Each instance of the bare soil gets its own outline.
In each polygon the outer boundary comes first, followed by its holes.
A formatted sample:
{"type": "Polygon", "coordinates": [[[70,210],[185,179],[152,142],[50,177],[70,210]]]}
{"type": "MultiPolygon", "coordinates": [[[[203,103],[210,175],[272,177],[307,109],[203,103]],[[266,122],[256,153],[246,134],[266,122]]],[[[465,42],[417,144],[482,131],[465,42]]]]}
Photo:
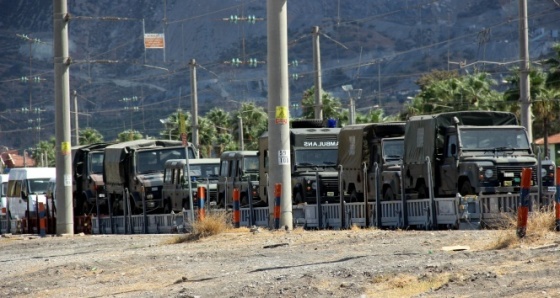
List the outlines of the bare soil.
{"type": "Polygon", "coordinates": [[[451,231],[393,231],[370,229],[307,231],[297,229],[289,232],[281,231],[238,229],[199,240],[179,243],[179,235],[80,235],[42,238],[28,235],[4,235],[0,240],[0,297],[311,297],[560,297],[559,237],[553,231],[543,236],[528,236],[514,248],[491,249],[516,232],[491,230],[451,231]]]}

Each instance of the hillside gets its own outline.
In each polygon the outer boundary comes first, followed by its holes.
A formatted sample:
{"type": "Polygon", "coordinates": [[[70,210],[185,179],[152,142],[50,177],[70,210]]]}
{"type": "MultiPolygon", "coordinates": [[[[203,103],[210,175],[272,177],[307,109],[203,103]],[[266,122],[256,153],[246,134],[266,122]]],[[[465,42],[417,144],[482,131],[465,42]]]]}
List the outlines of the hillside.
{"type": "MultiPolygon", "coordinates": [[[[114,139],[119,132],[132,128],[151,136],[158,136],[163,127],[159,120],[179,108],[190,109],[190,83],[188,61],[194,58],[200,66],[197,71],[200,114],[215,106],[231,109],[238,107],[235,102],[254,101],[266,107],[267,86],[266,75],[266,1],[244,0],[208,0],[203,2],[194,0],[139,0],[101,1],[69,1],[68,9],[72,16],[70,27],[70,53],[75,63],[71,68],[71,90],[76,90],[78,95],[81,128],[89,126],[98,129],[108,139],[114,139]],[[166,50],[143,50],[142,31],[149,33],[166,33],[166,50]],[[234,58],[245,61],[253,57],[260,62],[256,68],[243,65],[236,67],[225,62],[234,58]],[[229,22],[231,16],[245,17],[255,15],[254,25],[243,21],[229,22]],[[111,21],[99,19],[106,16],[121,17],[111,21]]],[[[289,32],[289,61],[297,60],[299,65],[290,67],[290,72],[300,76],[290,84],[291,101],[299,102],[302,92],[313,85],[312,45],[311,27],[321,27],[321,47],[324,89],[345,102],[347,97],[340,87],[346,84],[363,89],[362,98],[356,102],[358,109],[380,104],[388,114],[396,113],[408,96],[414,95],[417,88],[414,82],[422,74],[434,69],[459,69],[458,62],[465,61],[473,66],[460,71],[484,70],[493,73],[499,81],[512,65],[476,64],[476,61],[512,62],[518,60],[518,0],[486,1],[481,0],[401,1],[333,0],[329,1],[289,0],[288,4],[289,32]]],[[[39,0],[19,1],[2,0],[0,39],[3,53],[0,57],[0,125],[2,144],[11,148],[25,148],[54,135],[53,69],[52,64],[52,2],[39,0]],[[42,43],[31,43],[16,34],[40,39],[42,43]]],[[[560,11],[553,1],[529,1],[531,39],[530,50],[532,58],[547,53],[551,43],[557,39],[556,20],[560,11]]]]}

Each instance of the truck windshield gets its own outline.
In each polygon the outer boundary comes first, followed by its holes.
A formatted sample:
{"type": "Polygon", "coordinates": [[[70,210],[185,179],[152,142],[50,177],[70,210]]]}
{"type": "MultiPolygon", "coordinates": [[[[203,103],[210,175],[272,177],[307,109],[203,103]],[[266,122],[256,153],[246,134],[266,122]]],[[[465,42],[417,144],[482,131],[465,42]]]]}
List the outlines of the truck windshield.
{"type": "Polygon", "coordinates": [[[38,178],[34,179],[30,179],[29,182],[29,193],[32,194],[38,193],[41,194],[48,192],[47,191],[50,178],[38,178]]]}
{"type": "Polygon", "coordinates": [[[195,165],[189,165],[190,172],[190,176],[192,177],[196,177],[197,180],[202,179],[217,179],[219,173],[219,169],[220,165],[218,164],[197,164],[195,165]]]}
{"type": "Polygon", "coordinates": [[[384,140],[383,143],[383,156],[384,160],[395,160],[402,159],[404,152],[404,142],[403,138],[398,140],[384,140]]]}
{"type": "Polygon", "coordinates": [[[335,166],[337,161],[338,153],[338,149],[295,149],[295,166],[335,166]]]}
{"type": "Polygon", "coordinates": [[[488,150],[529,150],[530,148],[526,132],[522,129],[519,128],[495,127],[491,129],[477,129],[461,128],[459,132],[463,150],[477,150],[481,149],[488,150]]]}
{"type": "MultiPolygon", "coordinates": [[[[139,174],[143,174],[157,172],[163,172],[164,170],[165,162],[170,159],[185,159],[185,148],[157,148],[159,149],[150,150],[138,151],[136,158],[136,172],[139,174]]],[[[189,157],[191,155],[189,151],[189,157]]]]}
{"type": "Polygon", "coordinates": [[[91,158],[90,163],[91,174],[101,174],[103,173],[103,169],[104,155],[102,152],[96,152],[91,154],[91,158]]]}
{"type": "Polygon", "coordinates": [[[256,156],[251,156],[247,157],[246,155],[243,160],[243,168],[245,172],[258,172],[259,170],[259,164],[258,157],[256,156]]]}

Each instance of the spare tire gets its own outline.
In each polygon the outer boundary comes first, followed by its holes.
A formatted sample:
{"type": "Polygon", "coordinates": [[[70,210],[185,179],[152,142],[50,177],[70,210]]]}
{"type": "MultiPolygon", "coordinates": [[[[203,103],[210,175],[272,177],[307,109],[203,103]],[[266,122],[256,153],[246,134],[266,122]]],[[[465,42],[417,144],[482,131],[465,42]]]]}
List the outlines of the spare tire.
{"type": "Polygon", "coordinates": [[[324,127],[324,121],[321,119],[297,119],[291,121],[291,128],[320,128],[324,127]]]}

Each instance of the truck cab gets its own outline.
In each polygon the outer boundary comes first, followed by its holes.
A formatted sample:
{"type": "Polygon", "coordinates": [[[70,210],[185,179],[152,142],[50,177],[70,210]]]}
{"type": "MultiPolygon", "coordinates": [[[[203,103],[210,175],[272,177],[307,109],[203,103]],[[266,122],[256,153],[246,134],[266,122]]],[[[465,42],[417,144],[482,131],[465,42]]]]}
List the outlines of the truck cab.
{"type": "Polygon", "coordinates": [[[105,188],[103,180],[104,152],[104,148],[111,144],[107,143],[97,143],[95,144],[85,145],[72,148],[72,152],[73,192],[74,215],[79,215],[97,213],[97,205],[100,209],[100,212],[107,213],[107,200],[105,196],[105,188]]]}
{"type": "Polygon", "coordinates": [[[342,169],[340,177],[343,189],[350,202],[364,201],[364,186],[366,191],[367,200],[375,200],[377,195],[376,186],[376,172],[375,165],[378,165],[380,180],[380,190],[379,194],[383,200],[396,200],[401,192],[400,173],[404,149],[404,122],[390,122],[388,123],[375,123],[348,125],[342,128],[339,135],[338,163],[342,169]],[[366,179],[364,179],[364,166],[366,171],[366,179]]]}
{"type": "MultiPolygon", "coordinates": [[[[317,203],[317,195],[322,202],[334,202],[339,201],[340,192],[338,184],[338,179],[337,160],[339,147],[338,136],[341,128],[313,127],[300,127],[299,126],[290,128],[290,155],[292,202],[295,204],[306,203],[317,203]]],[[[269,151],[268,148],[268,131],[259,138],[260,179],[261,191],[261,197],[268,197],[267,178],[270,170],[268,166],[269,151]]]]}
{"type": "Polygon", "coordinates": [[[226,206],[232,203],[233,188],[237,188],[240,192],[240,201],[241,205],[247,205],[249,202],[249,195],[251,196],[254,203],[259,203],[261,197],[259,194],[259,166],[258,151],[226,151],[221,154],[220,161],[220,168],[218,186],[218,205],[222,206],[226,206]],[[251,185],[249,186],[249,181],[251,185]]]}
{"type": "Polygon", "coordinates": [[[530,145],[525,128],[518,125],[515,114],[504,112],[476,111],[460,111],[431,115],[415,116],[408,119],[405,136],[404,181],[407,194],[411,197],[425,198],[429,196],[428,179],[433,179],[433,195],[448,197],[457,195],[510,193],[519,192],[521,187],[521,173],[523,168],[532,168],[531,191],[537,192],[537,160],[530,145]]]}
{"type": "Polygon", "coordinates": [[[197,192],[199,186],[206,187],[205,199],[207,204],[217,201],[217,187],[220,164],[220,159],[216,158],[201,158],[197,159],[188,160],[188,171],[187,168],[187,160],[183,159],[173,159],[169,160],[165,163],[165,167],[163,183],[162,196],[164,199],[164,213],[176,212],[180,212],[184,209],[190,209],[190,194],[193,193],[193,206],[196,206],[197,192]],[[189,189],[189,177],[191,181],[190,186],[193,189],[189,189]]]}

